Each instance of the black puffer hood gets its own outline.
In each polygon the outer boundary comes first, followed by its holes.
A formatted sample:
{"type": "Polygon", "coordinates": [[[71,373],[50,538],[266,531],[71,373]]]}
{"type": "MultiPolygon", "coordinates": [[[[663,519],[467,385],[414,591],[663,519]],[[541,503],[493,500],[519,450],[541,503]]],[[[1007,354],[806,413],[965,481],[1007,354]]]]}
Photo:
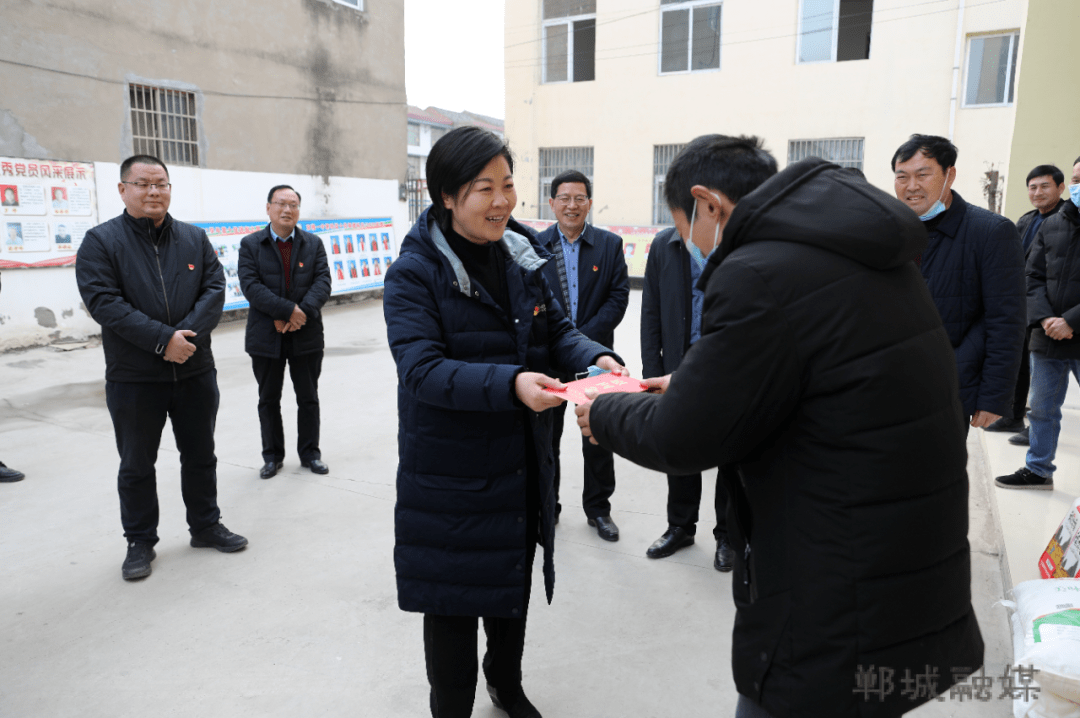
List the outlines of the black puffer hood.
{"type": "Polygon", "coordinates": [[[925,250],[928,239],[922,223],[910,208],[895,198],[876,188],[855,173],[817,157],[795,163],[771,178],[741,200],[724,230],[720,247],[711,256],[699,286],[704,286],[715,267],[739,247],[755,241],[774,240],[811,244],[852,259],[871,268],[881,270],[895,268],[914,258],[925,250]]]}

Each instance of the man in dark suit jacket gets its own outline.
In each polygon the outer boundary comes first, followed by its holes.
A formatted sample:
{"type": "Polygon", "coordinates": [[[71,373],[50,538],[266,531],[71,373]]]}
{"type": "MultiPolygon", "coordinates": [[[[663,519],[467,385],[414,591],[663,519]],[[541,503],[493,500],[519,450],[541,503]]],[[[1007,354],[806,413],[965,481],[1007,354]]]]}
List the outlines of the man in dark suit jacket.
{"type": "MultiPolygon", "coordinates": [[[[644,379],[669,375],[678,368],[690,346],[700,338],[704,297],[704,291],[697,285],[704,269],[705,259],[699,252],[693,257],[675,227],[658,233],[652,243],[647,262],[642,300],[640,335],[644,379]]],[[[669,557],[680,549],[694,544],[702,492],[702,474],[668,475],[667,530],[647,549],[646,556],[655,559],[669,557]]],[[[716,477],[714,500],[716,522],[713,533],[717,548],[714,558],[714,569],[724,572],[732,571],[735,555],[728,538],[726,517],[728,494],[723,482],[721,468],[716,477]]]]}
{"type": "Polygon", "coordinates": [[[321,310],[331,294],[331,278],[326,252],[320,237],[297,228],[301,197],[292,187],[281,185],[270,189],[266,211],[271,221],[266,228],[243,238],[240,245],[238,272],[242,290],[249,303],[245,347],[252,359],[253,370],[259,385],[258,411],[261,425],[263,466],[259,476],[264,479],[272,478],[282,467],[285,445],[280,406],[285,367],[288,363],[298,405],[298,452],[302,466],[318,474],[326,474],[330,470],[322,460],[319,444],[320,417],[317,387],[321,369],[324,345],[321,310]]]}
{"type": "MultiPolygon", "coordinates": [[[[623,318],[629,302],[629,285],[627,268],[622,249],[622,239],[613,233],[588,225],[586,221],[591,207],[591,181],[579,171],[567,171],[552,180],[550,204],[558,222],[538,235],[538,240],[554,257],[542,268],[571,322],[587,337],[606,347],[613,347],[614,330],[623,318]]],[[[584,439],[582,443],[584,462],[583,508],[590,526],[595,526],[601,539],[617,542],[619,536],[618,529],[610,516],[610,498],[615,488],[613,453],[584,439]]],[[[556,518],[561,510],[558,497],[561,474],[559,460],[565,405],[554,409],[553,447],[555,463],[556,518]]],[[[569,381],[575,377],[560,377],[569,381]]]]}

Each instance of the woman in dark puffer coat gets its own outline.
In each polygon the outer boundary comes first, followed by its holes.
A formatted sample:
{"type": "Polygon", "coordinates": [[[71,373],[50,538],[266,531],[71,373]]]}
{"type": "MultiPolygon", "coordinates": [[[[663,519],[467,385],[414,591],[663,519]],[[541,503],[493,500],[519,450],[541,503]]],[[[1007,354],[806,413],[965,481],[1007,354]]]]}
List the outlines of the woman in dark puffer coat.
{"type": "Polygon", "coordinates": [[[501,139],[474,126],[450,131],[433,146],[425,169],[432,203],[403,241],[401,255],[385,276],[384,309],[389,342],[398,369],[399,461],[395,515],[395,560],[400,608],[424,613],[424,638],[432,715],[441,718],[471,715],[477,678],[477,617],[483,617],[488,647],[482,664],[493,702],[515,718],[539,717],[521,688],[521,662],[536,544],[544,546],[544,576],[549,603],[553,588],[554,503],[550,408],[563,401],[542,388],[561,384],[550,376],[558,371],[582,372],[591,364],[624,373],[613,352],[581,335],[567,320],[540,271],[549,255],[534,242],[530,231],[509,218],[516,203],[510,151],[501,139]]]}

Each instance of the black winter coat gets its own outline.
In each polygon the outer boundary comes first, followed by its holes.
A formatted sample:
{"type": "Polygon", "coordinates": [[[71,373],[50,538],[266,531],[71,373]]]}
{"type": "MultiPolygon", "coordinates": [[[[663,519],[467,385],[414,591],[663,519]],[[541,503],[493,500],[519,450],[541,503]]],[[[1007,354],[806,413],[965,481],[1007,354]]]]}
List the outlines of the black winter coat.
{"type": "Polygon", "coordinates": [[[652,242],[646,265],[642,298],[640,336],[643,378],[657,377],[669,374],[677,369],[690,345],[692,310],[690,256],[682,239],[673,227],[659,232],[652,242]]]}
{"type": "Polygon", "coordinates": [[[1027,269],[1027,294],[1028,320],[1031,327],[1030,350],[1054,359],[1080,359],[1080,213],[1072,202],[1068,200],[1056,214],[1046,218],[1038,230],[1031,248],[1027,269]],[[1074,338],[1057,341],[1050,339],[1042,328],[1041,321],[1048,317],[1062,317],[1074,330],[1074,338]]]}
{"type": "Polygon", "coordinates": [[[527,544],[526,481],[538,480],[541,503],[540,541],[543,545],[545,586],[549,603],[553,592],[554,507],[551,411],[535,413],[518,402],[513,385],[518,373],[525,370],[551,374],[553,370],[580,372],[610,351],[576,331],[564,315],[540,269],[549,258],[526,229],[512,220],[501,243],[508,256],[506,267],[509,313],[495,304],[487,290],[471,279],[436,224],[430,223],[428,209],[405,237],[399,258],[385,275],[384,308],[389,343],[398,371],[399,456],[394,551],[400,609],[442,615],[517,617],[523,606],[527,544]]]}
{"type": "MultiPolygon", "coordinates": [[[[1029,227],[1039,213],[1039,209],[1032,209],[1021,216],[1016,223],[1017,232],[1022,242],[1029,227]]],[[[1057,213],[1062,208],[1066,201],[1060,198],[1058,204],[1052,209],[1044,220],[1057,213]]],[[[1025,262],[1030,255],[1031,246],[1034,244],[1034,237],[1031,242],[1025,249],[1025,262]]]]}
{"type": "Polygon", "coordinates": [[[93,319],[101,325],[107,380],[121,382],[172,382],[200,374],[214,369],[210,332],[217,326],[223,311],[226,283],[223,269],[204,231],[166,215],[157,243],[152,240],[150,219],[135,219],[126,212],[87,231],[76,257],[76,278],[83,301],[93,319]],[[198,336],[189,339],[198,349],[183,365],[164,360],[164,350],[175,331],[183,329],[193,330],[198,336]]]}
{"type": "Polygon", "coordinates": [[[792,165],[739,202],[701,279],[706,289],[701,339],[688,350],[665,395],[602,395],[591,406],[591,427],[600,444],[648,468],[678,476],[734,463],[736,480],[725,480],[730,493],[728,524],[737,557],[733,586],[737,610],[731,647],[736,688],[778,718],[892,717],[910,711],[929,696],[908,700],[901,680],[936,670],[938,692],[956,682],[952,668],[981,666],[984,646],[971,604],[965,430],[950,342],[913,259],[925,245],[926,234],[911,209],[850,173],[816,158],[792,165]],[[895,670],[891,696],[859,695],[859,670],[895,670]]]}
{"type": "MultiPolygon", "coordinates": [[[[624,317],[629,301],[629,280],[621,237],[609,231],[588,225],[577,241],[581,243],[579,253],[577,327],[585,336],[606,347],[613,348],[614,331],[624,317]]],[[[553,259],[544,265],[543,273],[565,313],[569,316],[569,305],[562,295],[557,263],[553,259]]],[[[537,236],[538,243],[550,253],[563,251],[557,225],[551,225],[537,236]]]]}
{"type": "Polygon", "coordinates": [[[1023,250],[1015,226],[1006,218],[970,204],[954,191],[952,204],[930,237],[921,261],[921,270],[954,349],[964,413],[971,416],[979,409],[1003,416],[1011,415],[1025,332],[1024,271],[1023,250]]]}
{"type": "Polygon", "coordinates": [[[276,358],[281,356],[282,335],[274,328],[274,320],[288,320],[297,304],[308,318],[302,329],[291,333],[292,353],[297,356],[322,351],[324,347],[324,340],[321,310],[331,295],[331,276],[325,249],[320,237],[296,228],[290,260],[290,284],[286,292],[284,267],[269,225],[258,232],[248,235],[241,240],[238,263],[238,274],[242,291],[249,304],[244,348],[249,355],[276,358]]]}

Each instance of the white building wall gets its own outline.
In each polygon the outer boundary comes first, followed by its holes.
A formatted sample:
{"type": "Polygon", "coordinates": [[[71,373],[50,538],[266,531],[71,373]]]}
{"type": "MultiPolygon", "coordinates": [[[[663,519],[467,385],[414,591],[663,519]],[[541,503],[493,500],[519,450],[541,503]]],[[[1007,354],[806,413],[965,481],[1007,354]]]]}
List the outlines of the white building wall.
{"type": "MultiPolygon", "coordinates": [[[[399,200],[399,183],[395,180],[379,180],[331,176],[327,183],[321,177],[174,167],[170,171],[173,193],[170,213],[176,219],[187,221],[266,221],[266,197],[270,187],[281,183],[293,186],[302,196],[301,219],[372,217],[393,217],[396,234],[400,239],[409,228],[407,203],[399,200]]],[[[83,340],[101,332],[83,305],[76,283],[74,266],[66,267],[4,270],[0,279],[0,350],[45,344],[60,340],[83,340]]],[[[99,162],[95,164],[99,219],[104,222],[120,214],[124,208],[118,192],[119,164],[99,162]]]]}

